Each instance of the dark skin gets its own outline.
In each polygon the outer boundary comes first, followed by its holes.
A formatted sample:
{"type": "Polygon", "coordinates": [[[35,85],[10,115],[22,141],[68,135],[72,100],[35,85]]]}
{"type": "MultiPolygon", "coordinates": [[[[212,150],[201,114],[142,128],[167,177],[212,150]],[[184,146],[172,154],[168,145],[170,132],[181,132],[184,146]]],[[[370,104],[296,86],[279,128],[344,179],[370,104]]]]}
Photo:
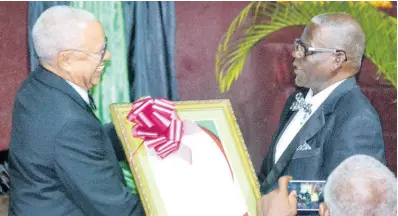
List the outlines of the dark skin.
{"type": "MultiPolygon", "coordinates": [[[[358,71],[357,63],[358,59],[351,57],[352,50],[348,43],[343,40],[345,40],[344,36],[356,31],[360,32],[361,31],[360,27],[356,25],[356,21],[347,18],[348,25],[339,27],[329,26],[312,23],[307,25],[301,37],[301,39],[305,46],[317,48],[329,48],[343,50],[346,52],[338,52],[334,53],[328,52],[315,52],[314,54],[307,56],[302,56],[294,50],[292,54],[295,59],[293,63],[294,72],[296,75],[295,84],[301,87],[311,88],[314,94],[316,94],[333,84],[340,81],[355,75],[358,71]]],[[[328,18],[333,20],[333,17],[328,18]]],[[[354,40],[356,35],[354,33],[354,40]]]]}
{"type": "MultiPolygon", "coordinates": [[[[355,56],[359,54],[355,49],[356,46],[363,46],[365,38],[359,24],[350,16],[338,14],[329,14],[328,20],[337,20],[343,24],[339,25],[322,25],[314,23],[308,24],[301,36],[301,40],[306,47],[321,48],[329,48],[338,50],[342,50],[345,52],[317,52],[311,55],[307,56],[300,55],[300,52],[294,51],[292,54],[295,59],[293,63],[294,71],[297,76],[295,80],[296,85],[312,89],[314,95],[335,83],[353,76],[358,72],[360,64],[358,63],[359,59],[355,56]]],[[[292,178],[285,176],[279,179],[279,188],[268,194],[263,196],[258,202],[258,215],[265,216],[284,216],[296,215],[297,211],[296,207],[297,203],[295,192],[288,194],[287,190],[288,182],[292,178]]],[[[329,216],[330,214],[326,204],[322,202],[319,212],[321,216],[329,216]]]]}

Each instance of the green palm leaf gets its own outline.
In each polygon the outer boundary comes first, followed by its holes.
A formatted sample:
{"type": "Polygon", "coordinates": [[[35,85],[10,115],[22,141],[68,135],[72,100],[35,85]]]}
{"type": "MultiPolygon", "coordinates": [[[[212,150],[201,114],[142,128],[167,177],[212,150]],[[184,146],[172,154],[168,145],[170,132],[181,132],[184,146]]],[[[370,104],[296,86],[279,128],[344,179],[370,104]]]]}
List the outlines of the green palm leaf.
{"type": "Polygon", "coordinates": [[[396,88],[397,56],[396,46],[397,44],[397,23],[396,18],[391,17],[384,13],[379,11],[376,7],[368,3],[362,2],[287,2],[283,4],[279,2],[251,2],[234,20],[219,45],[216,57],[215,73],[220,89],[222,93],[228,91],[232,85],[239,77],[243,70],[247,57],[254,46],[268,35],[279,30],[290,26],[307,25],[313,17],[319,14],[331,12],[345,12],[351,14],[361,25],[366,35],[367,40],[365,54],[378,68],[380,74],[396,88]]]}

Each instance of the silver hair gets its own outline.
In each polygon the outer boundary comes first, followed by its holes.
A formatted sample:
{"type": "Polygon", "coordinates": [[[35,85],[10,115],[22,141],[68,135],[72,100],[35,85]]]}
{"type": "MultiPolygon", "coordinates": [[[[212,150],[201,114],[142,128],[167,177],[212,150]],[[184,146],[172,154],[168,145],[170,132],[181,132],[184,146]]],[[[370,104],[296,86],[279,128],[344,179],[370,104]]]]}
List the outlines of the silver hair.
{"type": "Polygon", "coordinates": [[[96,20],[96,17],[91,13],[87,11],[67,6],[54,6],[43,12],[38,19],[33,27],[32,34],[33,41],[35,50],[41,62],[42,61],[50,61],[57,57],[60,51],[79,48],[83,43],[83,32],[89,22],[96,20]]]}
{"type": "Polygon", "coordinates": [[[362,29],[359,23],[350,15],[346,13],[326,13],[315,16],[311,19],[312,23],[327,27],[330,29],[329,37],[325,39],[328,44],[332,44],[339,47],[327,47],[330,48],[338,48],[343,50],[346,52],[347,58],[352,58],[358,71],[360,67],[362,59],[365,49],[365,34],[362,29]]]}
{"type": "Polygon", "coordinates": [[[345,160],[332,172],[328,178],[324,193],[325,202],[329,209],[331,215],[348,216],[366,216],[364,215],[380,216],[395,215],[397,208],[397,180],[393,173],[384,165],[372,157],[364,155],[354,155],[345,160]]]}

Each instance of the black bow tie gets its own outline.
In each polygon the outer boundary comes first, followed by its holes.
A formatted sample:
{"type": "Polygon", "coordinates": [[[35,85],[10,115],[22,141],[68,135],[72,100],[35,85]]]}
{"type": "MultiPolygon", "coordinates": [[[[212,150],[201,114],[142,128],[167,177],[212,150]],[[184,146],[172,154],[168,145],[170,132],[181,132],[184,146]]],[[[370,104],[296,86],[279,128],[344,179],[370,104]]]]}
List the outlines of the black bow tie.
{"type": "Polygon", "coordinates": [[[89,105],[92,110],[96,110],[97,108],[95,104],[94,100],[90,94],[88,92],[89,100],[89,105]]]}

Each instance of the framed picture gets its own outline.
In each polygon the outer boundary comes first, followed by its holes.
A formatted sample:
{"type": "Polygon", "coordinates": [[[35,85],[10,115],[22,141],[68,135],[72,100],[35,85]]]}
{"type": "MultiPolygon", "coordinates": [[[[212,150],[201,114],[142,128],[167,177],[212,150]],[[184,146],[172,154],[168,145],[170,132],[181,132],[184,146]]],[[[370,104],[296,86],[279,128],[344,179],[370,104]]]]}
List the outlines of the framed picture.
{"type": "Polygon", "coordinates": [[[174,102],[176,113],[181,120],[189,120],[195,123],[198,130],[191,134],[183,137],[182,143],[191,151],[191,162],[172,154],[163,159],[158,156],[142,145],[142,140],[134,137],[132,130],[134,124],[128,120],[127,116],[132,108],[132,104],[114,104],[110,105],[112,119],[119,137],[122,142],[126,155],[130,160],[129,164],[144,208],[147,216],[173,216],[200,215],[257,216],[257,201],[260,197],[259,183],[240,131],[229,100],[211,100],[207,101],[184,101],[174,102]]]}

